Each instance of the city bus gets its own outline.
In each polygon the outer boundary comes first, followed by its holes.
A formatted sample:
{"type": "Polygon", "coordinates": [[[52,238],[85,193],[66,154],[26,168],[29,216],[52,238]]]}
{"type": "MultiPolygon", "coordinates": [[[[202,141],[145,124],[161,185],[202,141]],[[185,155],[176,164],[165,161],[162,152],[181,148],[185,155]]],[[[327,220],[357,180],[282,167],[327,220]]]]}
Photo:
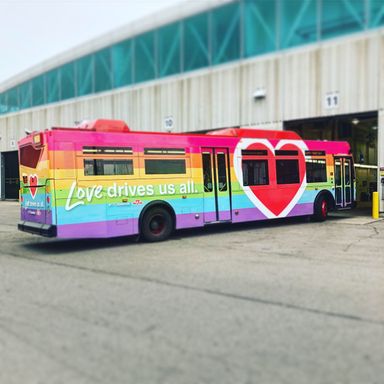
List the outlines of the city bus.
{"type": "Polygon", "coordinates": [[[234,223],[302,216],[311,216],[320,221],[326,220],[329,211],[354,207],[355,200],[355,180],[352,156],[348,142],[302,140],[296,132],[245,128],[228,128],[201,134],[164,133],[131,131],[124,121],[96,120],[71,128],[56,127],[31,134],[19,141],[20,186],[21,219],[17,227],[22,231],[49,237],[66,238],[103,238],[136,235],[147,241],[159,241],[168,238],[174,230],[201,227],[217,223],[234,223]]]}

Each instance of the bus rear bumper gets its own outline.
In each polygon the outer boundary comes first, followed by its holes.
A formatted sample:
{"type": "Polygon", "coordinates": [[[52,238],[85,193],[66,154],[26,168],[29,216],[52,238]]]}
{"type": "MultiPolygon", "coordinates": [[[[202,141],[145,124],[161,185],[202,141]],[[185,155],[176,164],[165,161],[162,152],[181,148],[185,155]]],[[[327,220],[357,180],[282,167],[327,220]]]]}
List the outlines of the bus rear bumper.
{"type": "Polygon", "coordinates": [[[18,229],[21,231],[39,235],[47,237],[56,237],[57,235],[57,227],[54,225],[37,223],[33,222],[24,221],[20,221],[18,224],[18,229]]]}

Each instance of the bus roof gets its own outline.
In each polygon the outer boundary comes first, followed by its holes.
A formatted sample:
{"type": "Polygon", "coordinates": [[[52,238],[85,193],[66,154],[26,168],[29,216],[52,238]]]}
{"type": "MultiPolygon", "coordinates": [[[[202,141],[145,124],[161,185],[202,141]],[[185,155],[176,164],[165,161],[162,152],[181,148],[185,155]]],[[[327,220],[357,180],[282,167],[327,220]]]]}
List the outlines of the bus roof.
{"type": "MultiPolygon", "coordinates": [[[[118,141],[123,139],[122,135],[139,135],[145,137],[151,136],[151,141],[156,140],[155,137],[162,138],[161,142],[169,138],[179,138],[183,141],[186,139],[198,139],[201,146],[205,138],[212,137],[217,137],[220,141],[225,140],[247,138],[263,139],[279,141],[280,140],[302,140],[302,138],[295,132],[291,131],[277,130],[269,130],[254,128],[228,128],[211,131],[204,133],[195,133],[191,132],[177,133],[162,132],[142,131],[131,131],[126,123],[120,120],[115,120],[99,119],[88,122],[84,122],[75,127],[53,127],[42,132],[34,132],[19,141],[19,146],[24,145],[34,140],[34,136],[40,135],[41,139],[41,144],[44,140],[42,135],[47,134],[56,136],[55,133],[72,131],[76,132],[90,133],[95,132],[107,134],[114,133],[119,135],[118,141]]],[[[336,154],[350,154],[350,147],[348,143],[344,141],[303,140],[308,145],[309,150],[325,150],[329,153],[336,154]]],[[[114,140],[111,136],[108,141],[110,143],[114,140]]],[[[79,137],[77,141],[84,140],[79,137]]]]}
{"type": "Polygon", "coordinates": [[[210,131],[206,133],[181,133],[159,132],[137,131],[131,131],[127,124],[121,120],[115,120],[100,119],[96,120],[83,122],[73,128],[56,127],[52,127],[53,130],[57,130],[64,129],[64,130],[71,129],[101,132],[126,133],[154,134],[171,135],[171,136],[178,135],[190,135],[194,136],[199,135],[203,136],[207,135],[218,136],[246,138],[284,139],[297,140],[301,140],[301,137],[296,132],[279,130],[269,130],[254,128],[227,128],[210,131]]]}
{"type": "Polygon", "coordinates": [[[207,135],[229,136],[243,138],[255,138],[276,139],[301,140],[301,137],[297,133],[292,131],[274,130],[268,130],[253,128],[228,128],[226,129],[222,129],[208,132],[207,135]]]}

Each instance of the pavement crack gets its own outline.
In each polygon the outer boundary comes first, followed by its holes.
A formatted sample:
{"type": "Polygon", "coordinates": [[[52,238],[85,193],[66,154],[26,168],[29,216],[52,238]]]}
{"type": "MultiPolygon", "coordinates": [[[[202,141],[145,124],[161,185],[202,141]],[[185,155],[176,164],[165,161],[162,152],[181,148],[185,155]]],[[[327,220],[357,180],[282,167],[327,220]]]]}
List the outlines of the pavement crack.
{"type": "Polygon", "coordinates": [[[353,241],[346,246],[343,250],[344,252],[348,252],[352,246],[356,245],[362,241],[362,240],[366,240],[371,239],[379,235],[379,233],[378,229],[374,226],[369,227],[372,228],[374,233],[371,234],[363,238],[356,240],[358,241],[353,241]]]}
{"type": "Polygon", "coordinates": [[[374,226],[372,226],[370,227],[374,230],[375,234],[370,236],[371,237],[376,236],[374,235],[379,235],[380,234],[378,228],[374,226]]]}

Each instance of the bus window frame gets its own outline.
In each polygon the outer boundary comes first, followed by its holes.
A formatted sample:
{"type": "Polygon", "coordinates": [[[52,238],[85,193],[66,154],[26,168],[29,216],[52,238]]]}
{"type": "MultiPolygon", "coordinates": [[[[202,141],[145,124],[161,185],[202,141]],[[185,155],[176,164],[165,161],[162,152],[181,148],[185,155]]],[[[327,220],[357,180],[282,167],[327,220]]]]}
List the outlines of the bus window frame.
{"type": "Polygon", "coordinates": [[[274,184],[272,176],[275,172],[271,165],[274,158],[270,153],[266,152],[266,154],[251,154],[243,153],[241,157],[241,165],[242,179],[242,183],[239,183],[240,188],[248,187],[254,189],[268,189],[272,186],[273,188],[274,184]],[[266,169],[267,173],[267,179],[268,183],[264,184],[250,185],[244,185],[243,162],[244,160],[266,161],[267,165],[266,169]]]}
{"type": "Polygon", "coordinates": [[[139,178],[147,181],[149,178],[150,180],[157,179],[187,179],[192,177],[191,170],[191,164],[190,153],[186,150],[184,155],[171,155],[163,154],[165,155],[157,154],[144,154],[144,151],[140,152],[138,159],[139,163],[139,171],[138,176],[139,178]],[[186,173],[178,173],[156,174],[145,174],[145,160],[185,160],[185,167],[186,173]]]}
{"type": "Polygon", "coordinates": [[[298,157],[290,156],[292,157],[281,156],[275,158],[275,172],[276,176],[275,180],[277,188],[289,188],[293,185],[299,185],[303,182],[300,179],[300,162],[298,157]],[[285,161],[285,162],[289,161],[296,162],[297,164],[297,172],[298,170],[297,178],[298,182],[279,182],[279,176],[281,176],[282,175],[278,175],[278,169],[277,162],[280,161],[285,161]]]}
{"type": "Polygon", "coordinates": [[[106,154],[102,153],[98,154],[90,153],[88,154],[80,153],[80,151],[76,157],[77,175],[78,179],[83,181],[100,180],[104,179],[109,181],[119,179],[136,179],[140,177],[138,170],[139,162],[137,154],[134,150],[132,154],[115,154],[117,153],[106,154]],[[85,170],[84,161],[86,160],[132,160],[133,164],[133,174],[127,175],[115,174],[117,175],[85,175],[85,170]]]}
{"type": "MultiPolygon", "coordinates": [[[[320,185],[325,185],[329,183],[330,181],[330,175],[328,167],[329,163],[329,156],[331,155],[326,154],[324,155],[314,155],[316,156],[307,155],[305,156],[306,176],[306,181],[309,186],[320,185]],[[307,176],[307,160],[324,160],[325,162],[325,169],[326,179],[325,181],[317,182],[309,182],[307,176]]],[[[334,165],[334,160],[332,156],[332,168],[334,165]]]]}

